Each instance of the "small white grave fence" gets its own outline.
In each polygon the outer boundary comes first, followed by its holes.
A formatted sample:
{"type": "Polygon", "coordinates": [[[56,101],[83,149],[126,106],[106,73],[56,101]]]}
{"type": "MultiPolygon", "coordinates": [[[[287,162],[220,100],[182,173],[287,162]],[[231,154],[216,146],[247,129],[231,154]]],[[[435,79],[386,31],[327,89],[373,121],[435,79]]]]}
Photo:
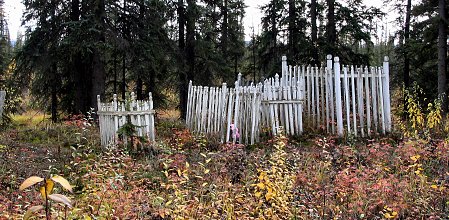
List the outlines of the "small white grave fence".
{"type": "Polygon", "coordinates": [[[370,67],[341,65],[337,56],[332,63],[332,56],[328,54],[326,68],[309,67],[311,66],[291,67],[300,73],[305,79],[305,100],[305,117],[309,127],[325,130],[328,133],[338,134],[340,136],[347,134],[351,134],[362,137],[380,133],[384,134],[391,131],[391,122],[389,80],[389,66],[388,57],[384,57],[383,67],[370,67]]]}
{"type": "Polygon", "coordinates": [[[237,80],[235,88],[228,88],[225,82],[221,87],[211,87],[193,86],[191,81],[189,84],[188,101],[187,107],[186,124],[194,133],[200,133],[215,134],[219,136],[220,140],[228,142],[232,140],[234,142],[239,141],[242,143],[249,143],[253,144],[259,140],[259,123],[260,117],[259,108],[261,100],[261,84],[257,86],[240,86],[237,80]]]}
{"type": "Polygon", "coordinates": [[[187,113],[186,120],[187,126],[195,133],[219,134],[222,141],[236,141],[236,129],[240,135],[240,142],[253,144],[259,140],[259,134],[262,127],[269,127],[272,133],[276,135],[278,127],[282,127],[289,136],[303,133],[303,118],[309,128],[320,129],[340,136],[351,134],[362,137],[391,131],[390,97],[389,84],[389,68],[388,57],[384,58],[383,67],[342,66],[336,56],[332,62],[332,55],[327,55],[326,67],[296,66],[287,66],[287,58],[282,56],[282,73],[255,85],[242,86],[241,73],[235,84],[235,88],[227,88],[226,83],[219,87],[206,87],[189,85],[187,113]]]}
{"type": "Polygon", "coordinates": [[[97,112],[99,119],[101,142],[102,146],[106,146],[109,144],[117,144],[118,136],[117,132],[127,123],[130,123],[135,126],[136,135],[140,137],[144,137],[151,141],[155,141],[155,134],[153,102],[151,93],[149,93],[149,99],[146,101],[140,100],[136,100],[134,93],[131,93],[131,99],[128,101],[118,101],[116,93],[115,95],[114,93],[112,102],[102,103],[99,95],[97,96],[98,110],[97,112]]]}

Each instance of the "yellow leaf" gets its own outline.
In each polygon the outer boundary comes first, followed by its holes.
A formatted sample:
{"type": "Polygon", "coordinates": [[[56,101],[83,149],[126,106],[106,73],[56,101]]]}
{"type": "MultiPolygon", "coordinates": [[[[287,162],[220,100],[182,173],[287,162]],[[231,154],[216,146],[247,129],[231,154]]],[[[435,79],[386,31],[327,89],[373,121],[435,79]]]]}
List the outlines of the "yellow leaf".
{"type": "Polygon", "coordinates": [[[269,192],[267,192],[265,196],[265,199],[268,201],[272,199],[274,195],[273,193],[269,192]]]}
{"type": "Polygon", "coordinates": [[[430,188],[437,189],[438,187],[438,186],[434,184],[430,186],[432,187],[430,188]]]}
{"type": "Polygon", "coordinates": [[[35,184],[43,181],[44,179],[40,177],[34,176],[28,178],[20,185],[19,190],[23,190],[35,184]]]}
{"type": "Polygon", "coordinates": [[[206,163],[208,163],[212,160],[210,159],[208,159],[207,158],[206,163]]]}
{"type": "Polygon", "coordinates": [[[206,158],[207,157],[204,153],[200,153],[200,155],[206,158]]]}
{"type": "Polygon", "coordinates": [[[177,169],[178,176],[181,176],[182,174],[181,170],[179,169],[177,169]]]}
{"type": "Polygon", "coordinates": [[[47,179],[46,182],[45,187],[43,186],[40,187],[40,191],[42,199],[45,200],[47,195],[51,194],[54,186],[54,182],[50,179],[47,179]]]}
{"type": "Polygon", "coordinates": [[[54,201],[65,204],[66,205],[70,208],[72,208],[71,200],[65,196],[61,194],[50,194],[52,195],[48,195],[48,199],[49,198],[54,201]]]}
{"type": "Polygon", "coordinates": [[[265,184],[263,183],[258,183],[257,186],[258,188],[263,190],[265,188],[265,184]]]}
{"type": "Polygon", "coordinates": [[[262,192],[256,192],[255,195],[258,199],[259,197],[260,199],[262,192]]]}
{"type": "Polygon", "coordinates": [[[204,174],[208,174],[210,171],[211,170],[207,169],[204,171],[204,174]]]}
{"type": "Polygon", "coordinates": [[[167,178],[168,178],[168,171],[166,170],[164,171],[162,171],[167,178]]]}
{"type": "Polygon", "coordinates": [[[208,183],[206,182],[202,184],[202,187],[206,186],[208,183]]]}
{"type": "Polygon", "coordinates": [[[164,205],[166,206],[170,206],[168,205],[172,204],[173,201],[171,200],[169,201],[164,205]]]}
{"type": "Polygon", "coordinates": [[[84,220],[91,220],[92,219],[89,215],[85,215],[84,218],[84,220]]]}
{"type": "Polygon", "coordinates": [[[420,158],[420,155],[414,155],[416,156],[412,156],[409,158],[415,162],[420,158]]]}
{"type": "Polygon", "coordinates": [[[44,206],[40,205],[36,206],[34,206],[30,207],[24,215],[23,220],[26,220],[30,218],[33,213],[38,211],[44,208],[44,206]]]}
{"type": "Polygon", "coordinates": [[[60,176],[56,175],[56,176],[51,177],[52,180],[58,183],[64,188],[69,191],[72,192],[72,187],[68,181],[64,178],[60,176]]]}
{"type": "Polygon", "coordinates": [[[393,211],[392,214],[393,217],[395,217],[399,214],[395,211],[393,211]]]}
{"type": "Polygon", "coordinates": [[[186,168],[189,168],[190,166],[190,165],[187,161],[186,163],[186,168]]]}

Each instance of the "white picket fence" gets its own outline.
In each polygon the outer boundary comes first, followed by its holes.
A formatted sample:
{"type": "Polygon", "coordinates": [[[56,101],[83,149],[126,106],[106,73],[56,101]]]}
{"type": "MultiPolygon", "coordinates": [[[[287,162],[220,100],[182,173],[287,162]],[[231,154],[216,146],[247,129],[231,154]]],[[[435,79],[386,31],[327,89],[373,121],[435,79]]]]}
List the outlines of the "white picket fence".
{"type": "Polygon", "coordinates": [[[341,136],[345,134],[352,134],[356,136],[367,136],[380,133],[384,134],[391,131],[391,122],[389,80],[389,66],[388,57],[384,57],[383,67],[341,66],[338,56],[334,58],[334,62],[332,62],[332,57],[328,54],[326,68],[309,67],[295,67],[305,79],[305,118],[307,118],[308,126],[341,136]]]}
{"type": "Polygon", "coordinates": [[[273,77],[265,80],[257,85],[251,84],[244,86],[240,73],[234,88],[227,88],[226,83],[219,87],[206,87],[189,85],[188,101],[186,122],[188,127],[195,133],[218,134],[222,141],[236,141],[235,132],[235,126],[239,131],[241,143],[254,143],[258,141],[260,130],[264,127],[269,127],[273,135],[281,126],[287,135],[293,135],[302,134],[305,122],[307,127],[325,131],[340,136],[352,134],[356,136],[364,136],[382,133],[391,132],[390,94],[389,89],[389,68],[388,57],[386,57],[382,67],[370,67],[342,66],[336,56],[332,62],[332,56],[327,55],[326,67],[294,66],[287,65],[287,58],[282,56],[282,68],[281,77],[277,74],[273,77]]]}
{"type": "Polygon", "coordinates": [[[2,119],[3,110],[4,106],[6,97],[6,92],[4,91],[0,91],[0,122],[2,119]]]}
{"type": "Polygon", "coordinates": [[[288,67],[287,64],[287,59],[284,55],[282,58],[282,73],[280,78],[277,73],[274,77],[264,80],[263,87],[263,91],[261,111],[262,114],[261,127],[271,127],[272,134],[276,134],[281,126],[288,135],[297,135],[303,133],[303,116],[304,82],[304,76],[299,74],[296,68],[288,67]]]}
{"type": "Polygon", "coordinates": [[[188,101],[187,107],[186,124],[193,132],[199,134],[201,133],[214,134],[218,136],[222,142],[237,141],[244,143],[249,143],[253,144],[259,140],[259,126],[260,115],[259,108],[261,101],[261,84],[254,86],[240,86],[237,80],[235,88],[228,88],[225,82],[221,87],[211,87],[193,86],[191,81],[189,84],[188,101]]]}
{"type": "Polygon", "coordinates": [[[155,140],[155,134],[153,102],[151,93],[149,93],[149,99],[146,101],[140,100],[136,100],[134,93],[131,93],[131,100],[127,101],[118,101],[116,93],[115,95],[114,93],[112,102],[106,103],[102,103],[99,95],[97,96],[98,110],[97,112],[99,119],[101,142],[102,146],[106,146],[109,144],[116,144],[118,139],[117,131],[125,124],[129,122],[135,126],[137,136],[148,138],[151,142],[155,140]]]}

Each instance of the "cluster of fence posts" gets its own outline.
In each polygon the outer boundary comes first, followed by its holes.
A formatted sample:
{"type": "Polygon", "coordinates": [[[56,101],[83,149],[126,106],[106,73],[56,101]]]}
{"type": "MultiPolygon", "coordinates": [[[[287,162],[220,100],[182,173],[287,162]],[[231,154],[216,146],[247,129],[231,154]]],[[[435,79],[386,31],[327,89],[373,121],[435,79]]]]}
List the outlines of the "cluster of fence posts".
{"type": "Polygon", "coordinates": [[[301,75],[297,67],[287,66],[287,56],[282,56],[282,69],[281,78],[277,73],[273,78],[265,79],[263,86],[262,104],[261,108],[262,116],[262,126],[270,127],[272,134],[277,134],[277,129],[283,127],[287,135],[294,135],[301,134],[303,131],[302,117],[303,113],[304,75],[301,75]]]}
{"type": "Polygon", "coordinates": [[[388,57],[384,57],[383,67],[342,66],[338,57],[335,57],[332,63],[332,55],[327,56],[326,68],[310,67],[311,66],[300,68],[305,77],[305,116],[308,120],[308,126],[324,130],[330,133],[334,133],[339,135],[350,134],[365,136],[380,133],[384,134],[391,131],[390,95],[389,86],[389,68],[388,57]]]}
{"type": "Polygon", "coordinates": [[[365,136],[380,133],[384,134],[391,131],[390,97],[389,86],[389,68],[388,57],[384,58],[383,67],[342,66],[338,57],[332,59],[332,55],[327,55],[326,67],[296,66],[287,66],[287,58],[282,56],[282,73],[280,78],[277,73],[274,77],[264,80],[263,84],[242,86],[241,73],[239,75],[234,88],[227,88],[226,83],[221,87],[206,87],[189,85],[188,101],[186,122],[188,127],[195,133],[214,133],[219,135],[222,141],[236,141],[240,132],[241,143],[253,143],[257,141],[261,127],[269,127],[272,133],[276,134],[281,126],[288,135],[302,134],[303,130],[303,118],[307,119],[307,127],[318,129],[341,136],[351,134],[365,136]]]}
{"type": "Polygon", "coordinates": [[[189,84],[186,123],[189,128],[195,133],[200,134],[200,133],[213,134],[217,135],[223,143],[231,141],[236,142],[253,144],[258,141],[259,135],[259,125],[260,115],[259,108],[261,100],[261,85],[240,86],[240,80],[235,81],[235,88],[228,88],[226,83],[223,83],[221,87],[193,86],[191,81],[189,84]]]}
{"type": "Polygon", "coordinates": [[[6,92],[4,91],[0,91],[0,122],[2,121],[2,117],[3,111],[4,106],[6,97],[6,92]]]}
{"type": "MultiPolygon", "coordinates": [[[[102,103],[99,95],[97,96],[98,110],[97,112],[99,119],[101,142],[102,146],[105,146],[109,144],[116,144],[118,139],[117,133],[121,127],[130,122],[134,126],[136,135],[140,137],[146,137],[151,141],[155,141],[155,134],[153,102],[151,93],[149,93],[149,99],[145,101],[143,100],[136,100],[134,93],[131,93],[131,100],[118,101],[116,93],[115,95],[114,93],[112,102],[106,103],[102,103]]],[[[124,139],[126,142],[126,137],[124,139]]]]}

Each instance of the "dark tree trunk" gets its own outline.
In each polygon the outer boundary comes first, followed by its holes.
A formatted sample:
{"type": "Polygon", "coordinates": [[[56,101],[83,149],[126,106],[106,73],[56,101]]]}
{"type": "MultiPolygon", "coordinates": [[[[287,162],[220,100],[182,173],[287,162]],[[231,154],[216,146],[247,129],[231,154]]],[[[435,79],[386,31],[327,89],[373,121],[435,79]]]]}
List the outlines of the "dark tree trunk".
{"type": "Polygon", "coordinates": [[[136,96],[137,100],[142,100],[143,98],[143,82],[140,75],[139,75],[137,79],[136,86],[136,96]]]}
{"type": "Polygon", "coordinates": [[[58,105],[57,94],[57,82],[58,84],[59,80],[57,80],[57,69],[56,64],[53,64],[52,68],[51,70],[52,74],[51,91],[51,118],[52,122],[56,123],[58,119],[57,112],[58,105]]]}
{"type": "Polygon", "coordinates": [[[187,109],[188,87],[189,81],[194,79],[195,65],[195,30],[196,14],[195,9],[196,11],[196,5],[195,0],[187,0],[186,26],[186,35],[185,56],[187,64],[187,72],[182,83],[180,102],[181,116],[185,120],[187,109]]]}
{"type": "Polygon", "coordinates": [[[271,29],[272,35],[272,47],[274,51],[274,56],[276,60],[278,58],[277,49],[277,30],[276,13],[277,1],[275,0],[273,0],[273,4],[271,10],[271,25],[272,31],[271,29]]]}
{"type": "Polygon", "coordinates": [[[312,64],[315,65],[319,65],[318,47],[317,42],[317,0],[311,0],[310,11],[311,9],[311,33],[312,47],[313,45],[312,52],[312,59],[313,57],[312,64]]]}
{"type": "Polygon", "coordinates": [[[405,88],[408,89],[410,85],[410,61],[408,52],[410,31],[411,10],[411,0],[407,0],[406,13],[405,27],[404,36],[404,49],[405,47],[404,56],[404,72],[403,76],[404,84],[405,88]]]}
{"type": "Polygon", "coordinates": [[[447,28],[448,22],[447,24],[446,0],[439,0],[439,24],[438,47],[438,96],[442,99],[443,103],[442,108],[445,114],[447,111],[447,84],[446,80],[447,68],[447,28]]]}
{"type": "Polygon", "coordinates": [[[105,70],[104,63],[103,59],[99,50],[95,48],[93,52],[92,76],[91,89],[90,102],[86,109],[88,112],[89,108],[92,108],[97,109],[97,95],[104,96],[105,86],[106,75],[105,70]]]}
{"type": "Polygon", "coordinates": [[[180,66],[178,70],[179,84],[179,93],[180,101],[179,106],[181,114],[181,118],[185,119],[185,117],[187,110],[187,102],[188,90],[187,85],[188,87],[188,82],[185,70],[185,16],[186,18],[184,7],[184,0],[178,0],[178,10],[177,8],[178,16],[178,25],[179,31],[178,45],[180,53],[180,66]]]}
{"type": "MultiPolygon", "coordinates": [[[[187,76],[187,82],[194,79],[195,67],[195,30],[196,14],[195,9],[196,11],[196,4],[195,0],[187,0],[188,6],[187,14],[186,35],[186,58],[188,67],[187,76]]],[[[185,86],[188,87],[187,83],[185,86]]]]}
{"type": "Polygon", "coordinates": [[[126,52],[124,52],[122,56],[122,73],[121,90],[121,94],[122,100],[125,100],[126,98],[126,52]]]}
{"type": "MultiPolygon", "coordinates": [[[[73,62],[72,77],[74,85],[74,92],[75,90],[74,99],[75,103],[74,104],[74,114],[79,114],[84,112],[86,108],[87,104],[86,103],[88,99],[89,91],[88,85],[90,84],[85,81],[91,78],[87,73],[86,65],[82,58],[82,54],[80,52],[76,52],[73,56],[73,62]]],[[[71,11],[70,15],[71,21],[75,22],[79,21],[81,15],[80,6],[80,0],[72,0],[71,5],[71,11]]],[[[72,33],[71,29],[69,32],[72,33]]]]}
{"type": "MultiPolygon", "coordinates": [[[[121,94],[122,100],[126,100],[126,72],[127,64],[126,60],[127,58],[127,54],[126,50],[127,49],[123,50],[122,59],[122,73],[121,90],[121,94]]],[[[125,17],[128,10],[128,0],[124,0],[123,7],[124,12],[122,16],[123,28],[122,33],[123,31],[123,37],[125,41],[129,40],[130,33],[129,32],[127,18],[125,17]]]]}
{"type": "MultiPolygon", "coordinates": [[[[98,48],[93,48],[92,67],[91,87],[90,102],[87,110],[92,107],[97,110],[97,95],[104,95],[106,75],[104,62],[102,54],[98,48]]],[[[105,41],[104,19],[105,17],[105,0],[96,0],[95,21],[99,31],[97,37],[98,41],[103,44],[105,41]]]]}
{"type": "Polygon", "coordinates": [[[117,67],[118,60],[117,59],[117,52],[115,49],[114,51],[113,54],[114,52],[113,65],[114,78],[113,87],[113,94],[117,94],[117,82],[118,78],[117,67]]]}
{"type": "Polygon", "coordinates": [[[222,8],[223,17],[222,28],[222,45],[223,57],[226,61],[227,60],[228,44],[228,0],[223,0],[224,2],[224,4],[222,8]]]}
{"type": "Polygon", "coordinates": [[[335,0],[327,0],[328,7],[327,20],[328,18],[327,29],[327,42],[328,44],[326,48],[326,52],[327,54],[331,54],[335,53],[334,49],[336,45],[336,33],[335,14],[335,0]]]}
{"type": "Polygon", "coordinates": [[[289,22],[288,30],[289,30],[288,42],[289,54],[288,58],[290,59],[294,59],[295,60],[298,55],[298,41],[297,43],[298,36],[298,32],[299,30],[296,24],[297,20],[296,13],[296,1],[294,0],[288,0],[289,8],[288,22],[289,22]]]}
{"type": "MultiPolygon", "coordinates": [[[[136,90],[136,96],[137,100],[143,100],[143,82],[142,77],[145,71],[141,68],[139,68],[137,73],[136,90]]],[[[143,22],[145,19],[146,10],[145,6],[145,2],[144,0],[140,0],[139,3],[139,18],[138,27],[141,31],[142,30],[145,28],[143,22]]],[[[140,32],[138,37],[139,39],[144,40],[144,37],[140,32]]]]}

